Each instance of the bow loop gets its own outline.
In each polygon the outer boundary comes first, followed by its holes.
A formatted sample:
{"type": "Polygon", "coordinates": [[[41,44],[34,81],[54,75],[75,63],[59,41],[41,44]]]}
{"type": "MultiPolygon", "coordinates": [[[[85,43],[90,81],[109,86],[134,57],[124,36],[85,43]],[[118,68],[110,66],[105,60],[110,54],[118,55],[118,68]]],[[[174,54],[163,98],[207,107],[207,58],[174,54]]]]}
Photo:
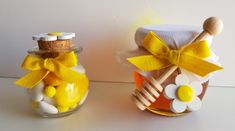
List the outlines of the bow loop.
{"type": "Polygon", "coordinates": [[[56,58],[57,61],[60,61],[60,63],[68,67],[72,67],[77,65],[78,62],[76,54],[73,52],[68,52],[70,53],[66,53],[61,55],[56,58]]]}
{"type": "Polygon", "coordinates": [[[42,68],[43,64],[43,59],[42,59],[39,57],[31,55],[30,55],[26,56],[26,57],[23,62],[21,66],[23,69],[28,70],[33,70],[31,71],[36,70],[40,70],[42,68]]]}
{"type": "Polygon", "coordinates": [[[197,42],[191,43],[190,45],[186,46],[181,49],[183,53],[185,53],[189,55],[196,56],[202,58],[206,58],[210,56],[210,49],[207,43],[207,41],[199,41],[197,42]]]}
{"type": "Polygon", "coordinates": [[[155,34],[153,33],[155,32],[150,31],[145,38],[143,42],[143,47],[153,55],[157,57],[164,58],[166,54],[168,54],[170,50],[166,44],[164,44],[164,41],[159,37],[155,34]]]}

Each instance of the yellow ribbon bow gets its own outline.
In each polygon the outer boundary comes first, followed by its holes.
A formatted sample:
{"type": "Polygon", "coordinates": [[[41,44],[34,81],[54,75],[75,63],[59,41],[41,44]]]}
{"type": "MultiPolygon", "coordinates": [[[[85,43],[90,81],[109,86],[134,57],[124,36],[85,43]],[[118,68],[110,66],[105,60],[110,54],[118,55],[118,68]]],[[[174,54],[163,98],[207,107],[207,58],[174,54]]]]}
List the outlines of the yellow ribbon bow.
{"type": "Polygon", "coordinates": [[[40,57],[35,56],[31,55],[26,56],[23,63],[22,64],[22,68],[28,70],[32,71],[30,72],[21,78],[16,81],[15,84],[25,87],[30,88],[34,87],[36,85],[42,80],[51,72],[61,79],[66,81],[67,82],[74,82],[85,77],[85,75],[83,74],[81,74],[69,68],[77,65],[77,58],[74,52],[72,51],[68,53],[65,53],[55,58],[49,58],[43,59],[40,57]]]}
{"type": "Polygon", "coordinates": [[[151,31],[151,32],[148,33],[143,42],[143,47],[151,53],[152,55],[137,56],[137,57],[128,58],[128,61],[134,65],[138,68],[143,71],[147,71],[158,70],[169,66],[173,64],[179,67],[181,67],[202,77],[207,75],[212,72],[219,70],[224,68],[208,62],[204,60],[203,59],[209,56],[210,56],[210,50],[206,41],[204,41],[194,42],[185,46],[178,50],[174,50],[169,48],[155,33],[151,31]]]}

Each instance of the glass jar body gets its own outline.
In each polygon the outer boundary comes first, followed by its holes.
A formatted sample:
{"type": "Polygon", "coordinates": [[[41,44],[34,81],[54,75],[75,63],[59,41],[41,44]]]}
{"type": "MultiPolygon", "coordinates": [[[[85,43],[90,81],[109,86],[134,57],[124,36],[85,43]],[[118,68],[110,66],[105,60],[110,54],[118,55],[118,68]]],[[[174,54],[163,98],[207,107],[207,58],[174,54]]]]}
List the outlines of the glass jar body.
{"type": "MultiPolygon", "coordinates": [[[[81,107],[87,97],[88,93],[89,80],[88,79],[85,73],[86,73],[84,67],[79,63],[78,63],[73,66],[65,67],[72,71],[82,75],[83,77],[72,82],[68,82],[62,79],[60,75],[59,77],[56,72],[50,71],[48,71],[47,75],[38,82],[35,87],[29,88],[27,90],[31,104],[36,113],[42,116],[43,117],[60,117],[70,115],[81,107]]],[[[61,56],[67,53],[73,52],[73,53],[77,55],[74,57],[78,57],[78,54],[81,52],[82,48],[80,47],[71,47],[71,49],[63,50],[52,51],[48,51],[38,50],[38,48],[33,48],[28,51],[29,55],[32,55],[44,61],[45,64],[45,60],[53,59],[55,60],[61,56]]]]}

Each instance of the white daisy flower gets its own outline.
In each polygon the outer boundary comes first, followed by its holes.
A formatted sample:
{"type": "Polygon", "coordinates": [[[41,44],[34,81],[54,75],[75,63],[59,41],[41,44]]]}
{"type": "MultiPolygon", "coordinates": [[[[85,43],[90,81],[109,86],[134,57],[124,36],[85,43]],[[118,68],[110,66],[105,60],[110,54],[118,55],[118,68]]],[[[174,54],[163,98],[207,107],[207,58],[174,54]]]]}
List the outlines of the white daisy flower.
{"type": "Polygon", "coordinates": [[[47,33],[42,33],[38,35],[33,35],[32,38],[34,40],[39,41],[37,40],[48,41],[62,40],[73,39],[71,38],[75,37],[75,33],[58,32],[49,32],[47,33]]]}
{"type": "Polygon", "coordinates": [[[197,81],[192,82],[190,83],[189,79],[186,74],[181,74],[176,77],[175,82],[177,84],[170,84],[167,86],[166,87],[164,91],[164,96],[168,99],[173,99],[173,101],[171,103],[171,108],[172,112],[179,113],[181,113],[185,111],[186,109],[190,111],[195,111],[200,109],[202,105],[202,103],[199,97],[197,96],[201,94],[203,89],[201,83],[197,81]]]}

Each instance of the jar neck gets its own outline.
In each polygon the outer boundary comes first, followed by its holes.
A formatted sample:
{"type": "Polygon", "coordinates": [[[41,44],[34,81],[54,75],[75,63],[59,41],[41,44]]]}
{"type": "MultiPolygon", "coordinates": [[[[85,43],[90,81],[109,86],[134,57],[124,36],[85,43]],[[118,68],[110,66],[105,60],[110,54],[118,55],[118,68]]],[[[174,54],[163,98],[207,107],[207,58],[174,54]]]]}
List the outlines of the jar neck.
{"type": "Polygon", "coordinates": [[[78,55],[78,54],[82,52],[82,47],[78,46],[73,46],[67,49],[51,50],[42,50],[38,48],[38,46],[34,47],[28,50],[28,54],[33,55],[34,55],[44,58],[54,58],[62,54],[67,53],[73,51],[74,51],[74,53],[78,55]]]}

